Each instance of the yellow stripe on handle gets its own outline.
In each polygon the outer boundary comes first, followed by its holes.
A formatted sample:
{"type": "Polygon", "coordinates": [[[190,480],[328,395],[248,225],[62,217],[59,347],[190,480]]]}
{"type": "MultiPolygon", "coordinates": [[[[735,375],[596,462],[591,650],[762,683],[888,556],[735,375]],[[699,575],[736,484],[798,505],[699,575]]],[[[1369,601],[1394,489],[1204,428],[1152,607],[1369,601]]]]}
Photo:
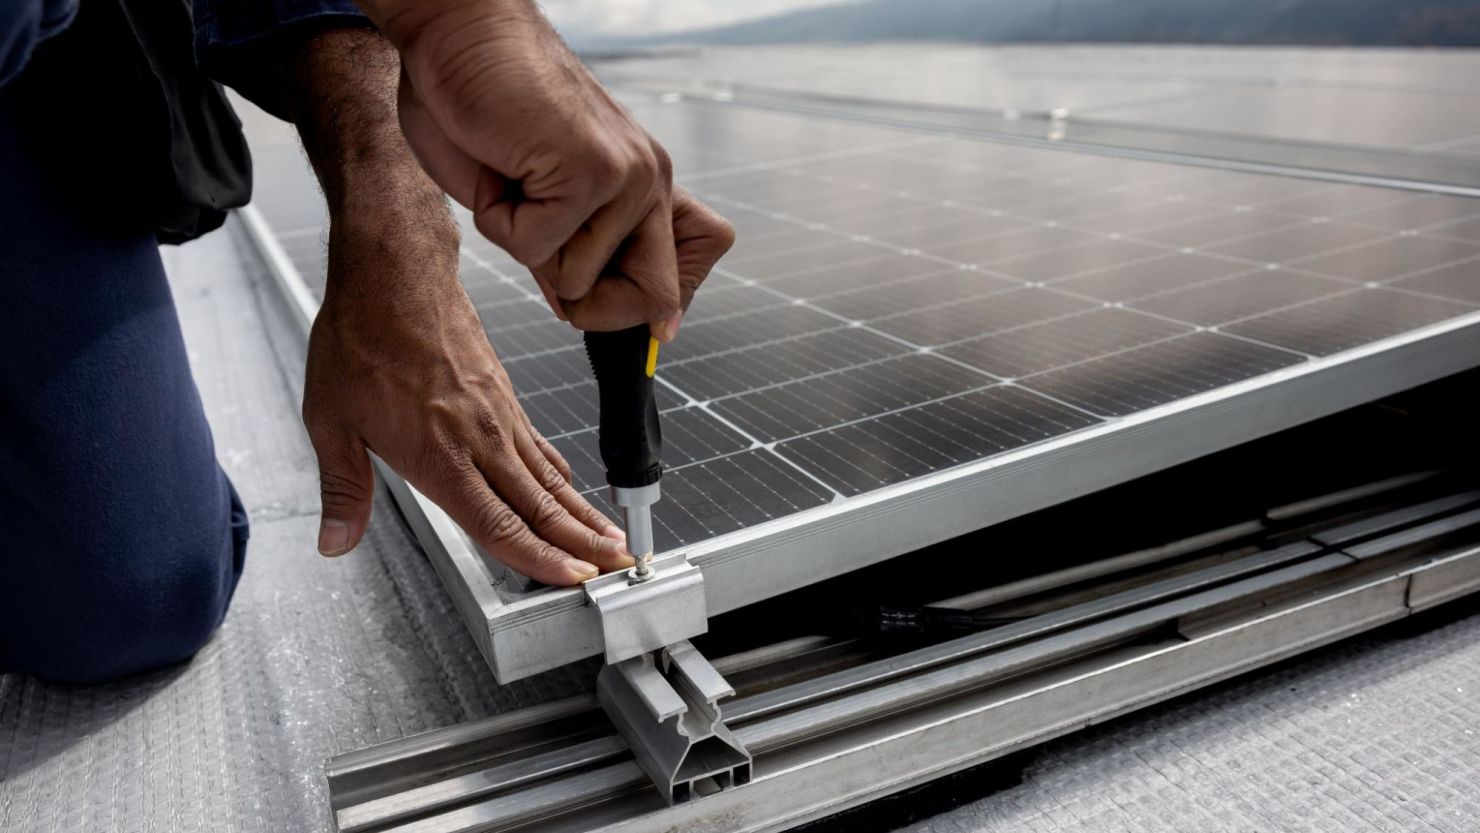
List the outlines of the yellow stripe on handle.
{"type": "Polygon", "coordinates": [[[645,371],[647,377],[652,378],[655,374],[659,348],[659,341],[655,338],[650,338],[649,343],[645,371]]]}

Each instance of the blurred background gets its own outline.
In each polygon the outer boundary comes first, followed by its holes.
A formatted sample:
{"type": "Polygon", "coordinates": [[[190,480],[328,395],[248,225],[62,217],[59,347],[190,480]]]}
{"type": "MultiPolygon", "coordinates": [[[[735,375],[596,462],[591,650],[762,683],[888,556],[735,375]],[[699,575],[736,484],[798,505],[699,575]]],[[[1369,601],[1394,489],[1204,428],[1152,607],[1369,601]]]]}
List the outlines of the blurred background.
{"type": "Polygon", "coordinates": [[[855,0],[849,3],[824,0],[546,0],[547,13],[576,46],[583,48],[681,43],[702,44],[747,44],[911,40],[986,43],[1043,42],[1220,43],[1418,46],[1480,46],[1480,0],[855,0]]]}

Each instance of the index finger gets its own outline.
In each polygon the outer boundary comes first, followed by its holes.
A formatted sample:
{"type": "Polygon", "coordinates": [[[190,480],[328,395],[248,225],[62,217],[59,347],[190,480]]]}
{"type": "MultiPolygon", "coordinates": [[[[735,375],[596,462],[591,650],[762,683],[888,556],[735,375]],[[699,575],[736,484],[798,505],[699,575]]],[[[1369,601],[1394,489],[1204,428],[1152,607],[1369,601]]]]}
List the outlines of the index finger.
{"type": "Polygon", "coordinates": [[[674,187],[673,196],[673,229],[682,309],[686,311],[697,289],[708,276],[717,262],[733,245],[735,238],[733,226],[722,216],[681,188],[674,187]]]}
{"type": "Polygon", "coordinates": [[[654,336],[663,341],[669,340],[663,332],[663,322],[680,311],[681,295],[674,233],[668,201],[664,202],[650,211],[629,237],[587,295],[577,300],[563,300],[561,306],[571,324],[582,330],[610,331],[647,323],[653,326],[654,336]]]}

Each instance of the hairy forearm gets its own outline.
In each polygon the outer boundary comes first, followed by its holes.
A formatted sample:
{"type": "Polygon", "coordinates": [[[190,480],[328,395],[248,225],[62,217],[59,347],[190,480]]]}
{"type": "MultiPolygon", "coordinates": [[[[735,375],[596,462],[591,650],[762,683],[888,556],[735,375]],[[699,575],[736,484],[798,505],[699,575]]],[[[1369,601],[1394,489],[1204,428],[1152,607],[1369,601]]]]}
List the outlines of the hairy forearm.
{"type": "Polygon", "coordinates": [[[442,192],[420,167],[405,140],[397,119],[397,88],[401,69],[396,49],[381,35],[369,29],[341,28],[314,33],[290,51],[284,71],[291,111],[302,141],[325,194],[331,216],[330,281],[390,279],[386,269],[374,269],[370,263],[335,263],[347,257],[373,258],[375,245],[422,248],[422,255],[450,268],[428,269],[426,276],[456,275],[457,228],[442,192]]]}

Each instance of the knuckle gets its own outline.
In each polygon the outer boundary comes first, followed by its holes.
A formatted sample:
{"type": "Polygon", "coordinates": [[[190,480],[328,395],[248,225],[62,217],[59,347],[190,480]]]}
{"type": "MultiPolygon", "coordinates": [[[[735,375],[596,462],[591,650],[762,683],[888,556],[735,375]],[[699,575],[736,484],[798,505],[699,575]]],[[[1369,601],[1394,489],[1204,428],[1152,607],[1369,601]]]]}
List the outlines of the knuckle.
{"type": "Polygon", "coordinates": [[[493,448],[502,448],[508,438],[507,432],[502,415],[491,405],[487,403],[482,403],[475,407],[472,416],[474,426],[484,440],[493,448]]]}
{"type": "Polygon", "coordinates": [[[539,540],[532,549],[531,556],[532,562],[536,564],[553,566],[562,564],[566,557],[554,546],[539,540]]]}
{"type": "Polygon", "coordinates": [[[439,430],[434,430],[427,433],[422,445],[420,471],[438,475],[445,473],[467,474],[475,471],[469,449],[448,432],[439,430]]]}
{"type": "Polygon", "coordinates": [[[737,237],[733,224],[727,219],[719,215],[714,215],[715,224],[713,235],[716,241],[716,249],[719,256],[728,252],[735,242],[737,237]]]}
{"type": "Polygon", "coordinates": [[[539,467],[537,474],[538,482],[548,492],[553,493],[566,487],[567,481],[556,465],[548,461],[539,467]]]}
{"type": "Polygon", "coordinates": [[[632,178],[635,182],[653,187],[658,184],[661,174],[661,165],[654,148],[650,145],[644,145],[633,149],[633,163],[631,167],[632,178]]]}
{"type": "Polygon", "coordinates": [[[530,526],[539,529],[547,529],[557,525],[560,521],[564,513],[563,508],[552,494],[546,490],[535,496],[534,502],[530,510],[530,526]]]}
{"type": "Polygon", "coordinates": [[[621,154],[615,149],[609,146],[603,146],[590,154],[588,164],[591,169],[591,175],[599,183],[608,184],[618,182],[624,178],[627,170],[627,166],[621,154]]]}
{"type": "Polygon", "coordinates": [[[321,498],[324,505],[338,507],[353,505],[363,501],[367,497],[364,486],[356,480],[339,474],[331,470],[320,470],[320,484],[321,498]]]}
{"type": "Polygon", "coordinates": [[[499,544],[506,544],[515,539],[523,529],[523,525],[519,517],[506,505],[496,500],[490,500],[479,510],[478,525],[489,542],[499,544]]]}
{"type": "Polygon", "coordinates": [[[663,146],[654,141],[652,146],[658,174],[664,185],[672,183],[673,171],[673,164],[671,156],[663,146]]]}

